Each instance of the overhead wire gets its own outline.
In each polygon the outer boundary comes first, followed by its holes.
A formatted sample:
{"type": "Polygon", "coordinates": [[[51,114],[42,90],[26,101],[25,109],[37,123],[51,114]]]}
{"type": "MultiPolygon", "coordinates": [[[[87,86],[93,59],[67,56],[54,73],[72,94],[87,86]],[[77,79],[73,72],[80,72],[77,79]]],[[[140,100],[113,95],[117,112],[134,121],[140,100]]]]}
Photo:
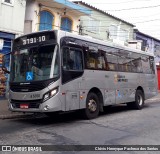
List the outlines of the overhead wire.
{"type": "Polygon", "coordinates": [[[152,6],[138,7],[132,8],[122,9],[108,10],[103,10],[106,11],[123,11],[134,10],[143,9],[147,9],[151,8],[160,7],[160,5],[156,5],[152,6]]]}
{"type": "MultiPolygon", "coordinates": [[[[130,8],[124,9],[110,10],[101,10],[104,11],[123,11],[127,10],[140,9],[145,9],[157,7],[160,7],[160,5],[153,5],[155,6],[150,6],[140,7],[130,8]]],[[[67,10],[72,10],[73,12],[73,10],[86,11],[92,11],[92,9],[85,9],[87,8],[83,9],[75,9],[67,8],[67,10]]],[[[41,6],[51,7],[49,8],[63,9],[63,8],[54,7],[43,5],[41,6]]],[[[53,3],[55,3],[54,1],[53,3]]],[[[72,11],[68,11],[70,12],[72,11]]]]}
{"type": "MultiPolygon", "coordinates": [[[[160,15],[160,11],[159,13],[157,13],[146,15],[142,16],[144,15],[138,16],[129,16],[132,18],[140,18],[147,17],[151,17],[155,16],[160,15]]],[[[107,18],[106,17],[99,14],[94,14],[95,15],[91,16],[93,15],[89,16],[94,18],[95,17],[107,18]]],[[[109,15],[116,17],[114,16],[116,15],[111,15],[110,13],[104,12],[107,13],[109,15]]],[[[95,12],[94,11],[94,13],[95,13],[95,12]]]]}
{"type": "MultiPolygon", "coordinates": [[[[157,21],[158,20],[159,22],[160,18],[159,17],[159,19],[155,19],[142,21],[133,22],[133,24],[137,24],[149,22],[157,21]]],[[[107,20],[90,20],[91,22],[94,21],[92,22],[97,21],[97,22],[104,21],[108,22],[112,21],[113,23],[113,20],[105,19],[107,20]]],[[[117,25],[127,25],[123,23],[120,23],[122,24],[117,23],[117,25]]],[[[89,21],[89,19],[87,20],[80,19],[82,20],[80,21],[89,21]]],[[[116,24],[115,22],[114,24],[116,24]]],[[[123,22],[123,21],[122,20],[122,22],[123,22]]],[[[125,21],[124,20],[124,22],[125,22],[125,21]]]]}
{"type": "MultiPolygon", "coordinates": [[[[115,5],[116,4],[120,4],[133,2],[138,1],[153,1],[151,0],[129,0],[131,1],[118,2],[114,2],[108,3],[110,2],[100,3],[101,2],[98,3],[92,2],[92,4],[110,4],[108,5],[113,4],[115,5]]],[[[73,1],[74,1],[75,0],[73,0],[73,1]]]]}
{"type": "MultiPolygon", "coordinates": [[[[73,10],[78,10],[76,9],[72,9],[66,8],[68,9],[64,8],[67,9],[64,11],[68,11],[66,12],[71,13],[73,10]],[[72,11],[70,11],[71,9],[72,11]]],[[[53,8],[58,9],[64,10],[63,9],[63,8],[54,7],[43,5],[42,6],[53,8]]],[[[90,9],[78,9],[79,11],[83,11],[81,10],[86,11],[93,11],[90,9]]],[[[131,9],[136,9],[145,8],[147,7],[141,7],[137,8],[133,8],[131,9]]],[[[160,7],[160,5],[156,5],[158,6],[151,6],[154,7],[160,7]]],[[[94,17],[98,17],[98,15],[94,15],[93,17],[96,16],[94,17]]],[[[115,17],[115,16],[108,13],[110,15],[115,17]]],[[[148,7],[147,8],[152,7],[150,6],[148,7]]],[[[156,14],[157,15],[158,15],[158,13],[156,14]]],[[[122,8],[121,10],[123,10],[122,8]]],[[[103,9],[102,11],[104,11],[103,9]]],[[[106,13],[107,13],[107,12],[106,11],[106,13]]],[[[100,16],[100,15],[99,14],[99,16],[100,16]]],[[[116,16],[116,18],[117,18],[117,17],[116,16]]],[[[154,15],[155,15],[155,14],[154,14],[154,15]]]]}

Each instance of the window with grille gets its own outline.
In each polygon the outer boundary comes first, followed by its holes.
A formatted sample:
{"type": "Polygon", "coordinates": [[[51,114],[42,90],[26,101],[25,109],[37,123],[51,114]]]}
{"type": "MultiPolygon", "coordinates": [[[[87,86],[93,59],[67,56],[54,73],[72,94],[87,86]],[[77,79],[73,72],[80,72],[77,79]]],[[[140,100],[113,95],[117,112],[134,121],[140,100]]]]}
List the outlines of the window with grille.
{"type": "Polygon", "coordinates": [[[123,41],[125,41],[129,39],[129,32],[128,31],[124,29],[120,29],[119,34],[119,39],[123,41]]]}
{"type": "Polygon", "coordinates": [[[52,30],[53,23],[54,19],[54,17],[50,12],[46,11],[41,11],[40,14],[40,20],[39,29],[40,31],[45,30],[52,30]]]}
{"type": "Polygon", "coordinates": [[[61,30],[62,30],[70,32],[72,31],[72,20],[70,20],[70,19],[66,17],[62,17],[61,20],[61,30]]]}
{"type": "Polygon", "coordinates": [[[88,19],[87,30],[90,31],[95,32],[99,32],[100,25],[100,21],[96,19],[92,18],[89,17],[88,19]]]}
{"type": "Polygon", "coordinates": [[[117,38],[118,28],[116,25],[111,25],[109,28],[109,35],[110,39],[116,39],[117,38]]]}

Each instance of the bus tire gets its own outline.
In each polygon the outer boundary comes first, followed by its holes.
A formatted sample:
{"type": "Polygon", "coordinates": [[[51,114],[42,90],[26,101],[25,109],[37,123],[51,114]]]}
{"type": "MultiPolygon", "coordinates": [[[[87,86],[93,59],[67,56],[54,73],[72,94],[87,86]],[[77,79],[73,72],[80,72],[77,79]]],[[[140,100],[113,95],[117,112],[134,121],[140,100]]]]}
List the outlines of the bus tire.
{"type": "Polygon", "coordinates": [[[86,102],[86,107],[84,111],[84,115],[86,119],[91,119],[96,118],[99,114],[100,109],[100,105],[98,97],[95,93],[91,92],[90,92],[87,97],[86,102]]]}
{"type": "Polygon", "coordinates": [[[131,108],[135,109],[140,110],[143,108],[144,104],[144,95],[142,91],[141,90],[137,90],[135,96],[135,102],[131,102],[126,105],[130,108],[131,108]]]}

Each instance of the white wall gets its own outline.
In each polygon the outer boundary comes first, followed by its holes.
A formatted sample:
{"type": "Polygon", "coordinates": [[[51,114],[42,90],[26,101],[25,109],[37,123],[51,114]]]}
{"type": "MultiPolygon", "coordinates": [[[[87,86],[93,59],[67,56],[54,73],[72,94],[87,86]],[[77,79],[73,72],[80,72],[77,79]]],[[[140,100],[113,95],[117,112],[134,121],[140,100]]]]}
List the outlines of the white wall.
{"type": "Polygon", "coordinates": [[[9,5],[3,3],[3,0],[0,0],[0,31],[2,31],[12,33],[19,35],[23,34],[24,26],[25,10],[26,5],[26,1],[18,0],[14,0],[14,2],[13,6],[9,5]]]}
{"type": "MultiPolygon", "coordinates": [[[[108,38],[108,32],[110,32],[109,28],[111,27],[109,26],[115,25],[117,28],[116,34],[114,39],[116,40],[117,41],[123,41],[123,45],[124,44],[124,40],[120,37],[122,33],[120,30],[126,30],[128,33],[128,37],[126,37],[126,40],[133,40],[133,26],[124,22],[117,18],[115,18],[106,14],[102,13],[102,12],[97,10],[93,8],[88,7],[80,3],[80,6],[82,6],[86,8],[86,9],[93,10],[91,11],[91,15],[90,17],[86,16],[82,16],[81,19],[81,24],[83,28],[83,33],[86,35],[88,35],[94,38],[105,40],[113,39],[114,38],[108,38]],[[92,18],[94,22],[95,21],[99,21],[99,29],[95,31],[92,31],[88,29],[89,25],[91,27],[89,24],[89,18],[92,18]]],[[[94,28],[94,26],[98,27],[98,25],[93,25],[94,28]]]]}

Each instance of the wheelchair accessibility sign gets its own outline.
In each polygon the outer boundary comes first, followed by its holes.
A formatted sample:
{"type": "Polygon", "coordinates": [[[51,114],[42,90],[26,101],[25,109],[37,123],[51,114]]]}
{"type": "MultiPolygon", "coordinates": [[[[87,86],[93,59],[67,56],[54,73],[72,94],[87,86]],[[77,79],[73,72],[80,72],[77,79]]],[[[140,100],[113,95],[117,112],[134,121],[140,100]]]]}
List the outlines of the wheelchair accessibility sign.
{"type": "Polygon", "coordinates": [[[26,80],[28,81],[33,80],[33,72],[26,72],[26,80]]]}

